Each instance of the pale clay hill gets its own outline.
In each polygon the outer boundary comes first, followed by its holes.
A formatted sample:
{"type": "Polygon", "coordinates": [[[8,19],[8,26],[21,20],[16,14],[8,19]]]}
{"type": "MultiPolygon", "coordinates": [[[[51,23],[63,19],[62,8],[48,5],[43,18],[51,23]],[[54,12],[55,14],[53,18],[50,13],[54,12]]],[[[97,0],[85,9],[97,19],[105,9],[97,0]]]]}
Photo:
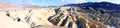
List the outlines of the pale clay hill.
{"type": "MultiPolygon", "coordinates": [[[[107,19],[112,15],[107,14],[109,13],[101,14],[100,11],[95,11],[94,9],[90,8],[90,10],[86,10],[78,7],[70,6],[65,6],[61,7],[63,6],[59,7],[47,8],[43,8],[35,7],[35,10],[34,7],[28,6],[30,7],[18,6],[10,7],[6,7],[1,5],[0,8],[0,28],[115,28],[112,26],[112,23],[115,25],[120,28],[119,25],[120,27],[120,21],[117,21],[113,20],[113,22],[111,23],[112,20],[107,19]]],[[[114,16],[113,18],[115,18],[114,16]]]]}

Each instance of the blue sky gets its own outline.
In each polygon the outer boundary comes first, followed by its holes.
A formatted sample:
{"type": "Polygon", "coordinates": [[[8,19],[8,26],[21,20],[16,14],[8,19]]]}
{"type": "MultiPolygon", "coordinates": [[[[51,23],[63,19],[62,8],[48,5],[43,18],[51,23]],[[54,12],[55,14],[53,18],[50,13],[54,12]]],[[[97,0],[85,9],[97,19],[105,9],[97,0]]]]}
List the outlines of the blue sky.
{"type": "Polygon", "coordinates": [[[120,4],[120,0],[0,0],[0,3],[10,3],[22,5],[32,5],[45,6],[57,6],[67,4],[79,3],[92,2],[102,2],[103,1],[110,2],[118,4],[120,4]]]}

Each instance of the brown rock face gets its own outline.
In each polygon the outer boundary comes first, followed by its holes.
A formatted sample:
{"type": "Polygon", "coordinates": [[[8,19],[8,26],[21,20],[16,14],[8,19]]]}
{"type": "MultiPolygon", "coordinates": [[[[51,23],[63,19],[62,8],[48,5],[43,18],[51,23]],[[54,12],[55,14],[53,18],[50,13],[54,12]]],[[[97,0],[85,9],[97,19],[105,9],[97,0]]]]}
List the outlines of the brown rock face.
{"type": "MultiPolygon", "coordinates": [[[[0,23],[0,28],[112,28],[110,27],[116,28],[120,28],[120,22],[118,18],[120,18],[118,16],[120,15],[114,16],[116,15],[111,15],[115,12],[117,11],[113,11],[112,14],[108,12],[106,13],[102,13],[102,11],[98,11],[93,9],[94,8],[90,8],[90,7],[86,9],[86,8],[77,7],[71,6],[61,6],[63,7],[59,7],[47,8],[38,8],[38,7],[34,9],[34,7],[31,8],[31,7],[28,9],[25,8],[27,7],[21,7],[19,8],[18,6],[18,9],[14,9],[14,8],[11,10],[6,10],[2,11],[2,10],[0,12],[0,21],[1,25],[0,23]]],[[[5,7],[4,9],[10,9],[10,8],[5,7]]],[[[0,8],[1,9],[3,9],[4,8],[0,8]]]]}
{"type": "Polygon", "coordinates": [[[54,16],[52,16],[48,20],[53,23],[54,25],[57,25],[57,26],[64,26],[68,28],[68,27],[71,27],[71,28],[109,28],[104,24],[100,22],[97,22],[98,21],[92,20],[92,18],[89,16],[90,14],[79,12],[77,10],[79,10],[79,9],[81,10],[80,8],[77,7],[70,7],[70,8],[68,8],[65,10],[66,7],[61,8],[59,10],[56,10],[60,12],[56,12],[57,14],[55,14],[54,16]],[[73,9],[73,8],[76,8],[76,9],[73,9]],[[63,10],[62,10],[63,9],[63,10]],[[73,10],[72,9],[73,9],[73,10]]]}

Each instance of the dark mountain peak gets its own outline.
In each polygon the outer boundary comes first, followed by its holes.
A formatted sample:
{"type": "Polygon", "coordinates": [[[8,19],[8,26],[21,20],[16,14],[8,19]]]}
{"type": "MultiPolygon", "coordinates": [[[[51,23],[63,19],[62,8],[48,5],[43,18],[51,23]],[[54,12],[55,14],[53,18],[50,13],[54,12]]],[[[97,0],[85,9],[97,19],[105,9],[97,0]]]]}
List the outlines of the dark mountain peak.
{"type": "Polygon", "coordinates": [[[91,3],[96,3],[107,4],[114,4],[110,2],[93,2],[91,3]]]}
{"type": "Polygon", "coordinates": [[[73,4],[63,5],[66,6],[73,6],[82,7],[80,6],[85,7],[89,7],[97,9],[102,8],[102,9],[111,10],[116,10],[120,9],[120,4],[117,4],[109,2],[89,2],[85,3],[73,4]]]}
{"type": "Polygon", "coordinates": [[[100,3],[107,3],[111,4],[113,3],[107,2],[97,2],[100,3]]]}
{"type": "Polygon", "coordinates": [[[83,4],[87,4],[88,5],[92,4],[95,5],[93,4],[98,5],[120,5],[118,4],[117,4],[109,2],[88,2],[86,3],[81,3],[83,4]]]}

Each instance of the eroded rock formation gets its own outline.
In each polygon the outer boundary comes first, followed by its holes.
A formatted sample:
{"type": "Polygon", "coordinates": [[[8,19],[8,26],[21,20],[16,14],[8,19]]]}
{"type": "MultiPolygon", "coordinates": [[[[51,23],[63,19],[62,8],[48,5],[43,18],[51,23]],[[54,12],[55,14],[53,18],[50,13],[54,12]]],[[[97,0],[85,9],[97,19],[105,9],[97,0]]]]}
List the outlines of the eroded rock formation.
{"type": "MultiPolygon", "coordinates": [[[[18,9],[13,8],[11,9],[6,7],[6,9],[0,8],[1,9],[0,14],[0,21],[1,25],[0,23],[0,28],[107,28],[111,27],[120,28],[120,20],[119,22],[120,19],[115,19],[119,17],[112,15],[110,15],[112,14],[103,10],[101,10],[99,11],[89,7],[85,7],[81,8],[83,7],[68,6],[55,7],[49,8],[37,8],[33,9],[35,8],[29,8],[25,7],[21,6],[23,7],[18,7],[18,9]]],[[[117,12],[115,11],[111,12],[113,13],[117,12]]]]}

